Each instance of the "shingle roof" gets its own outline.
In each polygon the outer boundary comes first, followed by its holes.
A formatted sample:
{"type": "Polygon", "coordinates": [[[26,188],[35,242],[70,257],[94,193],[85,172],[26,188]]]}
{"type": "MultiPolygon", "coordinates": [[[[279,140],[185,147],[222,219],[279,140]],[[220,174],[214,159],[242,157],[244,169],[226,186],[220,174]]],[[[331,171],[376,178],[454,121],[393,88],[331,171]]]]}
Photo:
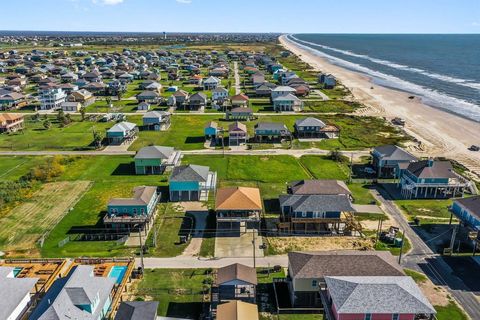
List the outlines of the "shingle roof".
{"type": "Polygon", "coordinates": [[[291,207],[293,211],[302,212],[353,212],[355,211],[352,207],[348,196],[344,195],[280,195],[279,199],[281,207],[287,206],[291,207]]]}
{"type": "Polygon", "coordinates": [[[470,213],[474,215],[478,218],[480,219],[480,196],[474,196],[472,197],[457,199],[455,201],[467,209],[470,213]]]}
{"type": "Polygon", "coordinates": [[[146,112],[143,116],[143,118],[162,118],[171,114],[169,112],[161,111],[148,111],[150,112],[146,112]]]}
{"type": "Polygon", "coordinates": [[[128,122],[121,122],[116,124],[106,131],[109,132],[124,132],[133,130],[136,126],[136,124],[128,122]]]}
{"type": "Polygon", "coordinates": [[[144,205],[148,205],[148,204],[157,191],[157,187],[149,186],[140,186],[133,189],[134,194],[132,198],[112,198],[107,205],[111,206],[115,206],[144,205]]]}
{"type": "Polygon", "coordinates": [[[458,177],[454,174],[452,164],[448,161],[441,161],[425,160],[410,163],[406,169],[414,175],[420,178],[455,178],[458,177]]]}
{"type": "Polygon", "coordinates": [[[308,118],[299,119],[295,121],[295,125],[298,127],[303,127],[307,126],[312,127],[320,127],[322,128],[326,126],[326,124],[322,121],[319,119],[312,117],[306,117],[308,118]]]}
{"type": "Polygon", "coordinates": [[[191,181],[206,182],[208,178],[209,171],[209,167],[205,166],[194,165],[190,165],[182,166],[175,167],[172,172],[170,179],[172,181],[191,181]]]}
{"type": "Polygon", "coordinates": [[[412,278],[407,276],[381,277],[374,277],[370,276],[362,277],[347,277],[325,277],[328,290],[338,313],[343,314],[364,314],[368,313],[373,314],[435,314],[436,312],[433,307],[417,286],[412,278]]]}
{"type": "Polygon", "coordinates": [[[229,131],[240,131],[247,132],[247,126],[241,122],[235,121],[235,122],[229,125],[229,131]]]}
{"type": "Polygon", "coordinates": [[[387,251],[363,251],[346,250],[342,251],[308,252],[292,252],[288,253],[289,269],[291,276],[295,278],[322,278],[326,276],[401,276],[405,275],[402,269],[397,263],[394,257],[387,251]]]}
{"type": "Polygon", "coordinates": [[[295,181],[289,184],[288,187],[292,194],[301,195],[317,194],[320,195],[339,195],[344,194],[351,195],[351,192],[347,186],[343,181],[335,180],[301,180],[299,181],[295,181]]]}
{"type": "Polygon", "coordinates": [[[217,320],[258,320],[258,310],[257,305],[236,300],[235,301],[231,301],[218,305],[217,310],[217,320]]]}
{"type": "Polygon", "coordinates": [[[294,94],[289,93],[288,94],[280,95],[274,98],[273,101],[300,101],[300,99],[293,95],[294,94]]]}
{"type": "Polygon", "coordinates": [[[412,155],[403,149],[397,146],[393,145],[386,145],[382,146],[379,146],[373,149],[375,151],[382,155],[382,159],[387,160],[408,161],[412,161],[417,160],[415,156],[412,155]]]}
{"type": "Polygon", "coordinates": [[[115,320],[155,320],[157,315],[157,309],[160,302],[154,301],[128,301],[126,302],[122,302],[115,316],[115,320]]]}
{"type": "Polygon", "coordinates": [[[143,148],[138,151],[135,157],[135,159],[168,159],[174,152],[174,148],[172,147],[156,146],[148,146],[143,148]]]}
{"type": "Polygon", "coordinates": [[[18,278],[8,277],[13,272],[14,268],[10,267],[0,267],[0,319],[6,319],[10,317],[13,312],[19,305],[26,295],[30,293],[39,279],[35,278],[18,278]]]}
{"type": "Polygon", "coordinates": [[[229,187],[227,188],[222,188],[217,191],[216,200],[215,206],[216,210],[262,210],[262,200],[260,194],[259,188],[237,187],[229,187]]]}
{"type": "Polygon", "coordinates": [[[277,130],[279,131],[284,130],[288,131],[288,128],[283,123],[269,122],[260,122],[255,125],[255,130],[277,130]]]}
{"type": "Polygon", "coordinates": [[[231,265],[230,265],[217,269],[217,275],[216,284],[220,285],[233,280],[240,280],[244,282],[256,285],[257,283],[257,277],[255,268],[236,263],[231,265]]]}

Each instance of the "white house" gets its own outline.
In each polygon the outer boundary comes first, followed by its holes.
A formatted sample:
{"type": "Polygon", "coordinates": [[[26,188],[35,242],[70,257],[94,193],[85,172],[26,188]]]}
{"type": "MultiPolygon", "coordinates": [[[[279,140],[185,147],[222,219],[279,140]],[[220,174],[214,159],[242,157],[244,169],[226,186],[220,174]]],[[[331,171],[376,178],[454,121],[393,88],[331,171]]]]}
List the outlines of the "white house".
{"type": "Polygon", "coordinates": [[[277,97],[282,96],[286,96],[289,94],[295,94],[296,92],[297,91],[293,88],[288,86],[278,86],[272,90],[271,97],[272,101],[274,101],[277,97]]]}
{"type": "Polygon", "coordinates": [[[62,103],[66,101],[67,95],[62,89],[55,87],[47,87],[42,89],[41,88],[40,95],[41,109],[44,110],[49,110],[56,109],[60,108],[62,103]]]}
{"type": "Polygon", "coordinates": [[[222,87],[218,87],[212,90],[212,100],[215,101],[223,101],[227,99],[229,94],[228,90],[226,88],[222,87]]]}
{"type": "Polygon", "coordinates": [[[218,86],[221,82],[221,80],[213,76],[210,76],[210,77],[203,81],[203,85],[205,90],[212,90],[218,87],[218,86]]]}

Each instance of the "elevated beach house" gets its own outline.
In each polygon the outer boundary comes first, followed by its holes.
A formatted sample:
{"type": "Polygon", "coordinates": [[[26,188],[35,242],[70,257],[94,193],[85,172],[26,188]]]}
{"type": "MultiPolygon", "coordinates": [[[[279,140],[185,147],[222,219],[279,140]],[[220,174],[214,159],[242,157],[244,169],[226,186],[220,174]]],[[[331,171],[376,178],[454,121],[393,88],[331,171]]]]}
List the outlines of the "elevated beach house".
{"type": "Polygon", "coordinates": [[[429,159],[409,163],[404,170],[401,170],[400,174],[399,183],[401,194],[404,198],[436,198],[438,197],[447,198],[459,196],[463,196],[464,191],[472,188],[472,183],[465,178],[455,172],[452,165],[449,161],[441,161],[429,159]]]}
{"type": "Polygon", "coordinates": [[[149,130],[158,131],[162,131],[166,130],[170,127],[171,121],[171,115],[169,112],[163,111],[149,111],[144,114],[142,118],[143,122],[143,128],[149,130]]]}
{"type": "Polygon", "coordinates": [[[215,320],[259,320],[258,309],[256,304],[249,303],[238,300],[232,300],[218,305],[215,316],[215,320]]]}
{"type": "Polygon", "coordinates": [[[397,276],[393,277],[381,276],[329,276],[325,278],[326,287],[321,292],[324,303],[325,312],[327,313],[326,319],[337,320],[360,319],[365,319],[378,320],[382,319],[403,320],[433,320],[436,313],[434,308],[423,294],[420,289],[412,278],[407,276],[397,276]]]}
{"type": "Polygon", "coordinates": [[[339,251],[307,252],[292,252],[288,253],[288,275],[284,285],[289,293],[291,305],[297,307],[321,307],[322,303],[320,293],[321,288],[325,288],[325,278],[329,276],[377,276],[396,277],[405,275],[403,270],[398,264],[394,256],[389,251],[372,251],[343,250],[339,251]]]}
{"type": "Polygon", "coordinates": [[[295,136],[299,139],[327,139],[338,138],[340,133],[340,129],[334,125],[328,125],[319,119],[312,117],[306,117],[308,118],[299,119],[295,121],[294,128],[294,132],[295,136]]]}
{"type": "MultiPolygon", "coordinates": [[[[462,222],[460,223],[475,232],[480,232],[480,196],[474,196],[466,198],[455,199],[450,209],[452,213],[462,222]]],[[[477,235],[477,241],[480,241],[480,239],[477,235]]]]}
{"type": "Polygon", "coordinates": [[[273,89],[272,88],[271,96],[271,100],[272,104],[276,97],[285,96],[289,94],[295,95],[296,91],[294,88],[287,86],[279,86],[273,89]]]}
{"type": "Polygon", "coordinates": [[[276,96],[276,97],[272,99],[273,105],[273,109],[278,112],[284,112],[282,111],[293,112],[298,112],[303,110],[303,101],[294,95],[290,93],[288,94],[282,95],[276,96]]]}
{"type": "Polygon", "coordinates": [[[249,103],[249,97],[246,95],[242,93],[241,93],[230,97],[230,99],[231,105],[237,107],[247,107],[249,103]]]}
{"type": "Polygon", "coordinates": [[[252,119],[253,119],[253,111],[251,108],[245,107],[236,107],[229,110],[226,113],[226,120],[239,120],[248,121],[252,119]]]}
{"type": "Polygon", "coordinates": [[[80,265],[73,268],[73,269],[67,277],[57,280],[58,284],[58,289],[48,291],[32,314],[29,319],[36,320],[43,320],[66,319],[66,314],[71,319],[96,320],[102,320],[107,319],[110,312],[116,279],[112,277],[100,277],[94,276],[94,266],[80,265]]]}
{"type": "Polygon", "coordinates": [[[211,76],[209,77],[203,81],[203,86],[205,90],[212,90],[218,87],[221,82],[221,80],[213,76],[211,76]]]}
{"type": "Polygon", "coordinates": [[[39,279],[35,278],[21,278],[16,276],[14,267],[0,267],[0,290],[1,294],[0,311],[0,319],[14,320],[23,319],[26,312],[31,308],[33,295],[37,292],[36,286],[39,279]]]}
{"type": "Polygon", "coordinates": [[[260,143],[265,142],[274,142],[279,141],[283,139],[291,139],[292,136],[290,131],[288,129],[285,124],[281,123],[271,122],[260,122],[255,125],[254,130],[255,136],[255,140],[260,143]]]}
{"type": "Polygon", "coordinates": [[[218,269],[215,276],[214,282],[212,286],[211,295],[212,306],[214,309],[216,305],[225,301],[238,300],[251,303],[256,303],[256,296],[257,274],[255,268],[243,265],[243,264],[236,263],[218,269]]]}
{"type": "Polygon", "coordinates": [[[136,139],[138,132],[138,128],[136,124],[124,121],[116,124],[114,126],[107,130],[106,135],[109,144],[114,145],[119,145],[125,143],[129,143],[136,139]]]}
{"type": "Polygon", "coordinates": [[[204,127],[204,135],[206,140],[216,140],[221,132],[221,127],[219,127],[217,122],[213,121],[210,121],[206,123],[204,127]]]}
{"type": "Polygon", "coordinates": [[[417,158],[402,148],[394,145],[385,145],[381,146],[375,147],[371,153],[372,157],[372,165],[376,172],[378,177],[389,178],[397,178],[401,175],[403,170],[412,162],[417,161],[417,158]]]}
{"type": "Polygon", "coordinates": [[[157,104],[160,102],[161,98],[160,94],[158,92],[154,91],[144,91],[142,92],[136,96],[137,101],[140,103],[145,102],[151,104],[157,104]]]}
{"type": "Polygon", "coordinates": [[[208,100],[206,95],[202,92],[197,92],[189,97],[187,104],[190,110],[198,110],[204,108],[207,104],[208,100]]]}
{"type": "Polygon", "coordinates": [[[174,147],[154,146],[148,146],[139,150],[135,156],[134,160],[135,162],[135,171],[137,175],[160,174],[164,172],[167,167],[173,167],[177,165],[180,161],[181,155],[181,151],[175,151],[174,147]]]}
{"type": "Polygon", "coordinates": [[[354,210],[351,203],[351,194],[347,187],[343,182],[334,180],[305,180],[293,182],[286,187],[289,194],[279,196],[280,207],[281,211],[281,221],[278,225],[279,232],[308,233],[313,233],[317,234],[326,233],[340,233],[351,232],[354,225],[348,223],[353,216],[354,210]]]}
{"type": "Polygon", "coordinates": [[[222,188],[217,191],[215,202],[215,208],[217,219],[217,230],[222,229],[244,231],[247,229],[253,229],[257,228],[260,221],[260,214],[263,210],[262,200],[260,194],[260,190],[257,188],[243,187],[225,187],[227,188],[222,188]]]}
{"type": "Polygon", "coordinates": [[[229,91],[226,88],[222,87],[219,86],[212,90],[212,100],[217,103],[222,103],[227,100],[229,95],[229,91]]]}
{"type": "Polygon", "coordinates": [[[228,128],[229,136],[229,145],[232,146],[238,146],[247,143],[248,139],[248,133],[247,126],[244,124],[237,121],[233,122],[235,123],[230,124],[228,128]]]}
{"type": "Polygon", "coordinates": [[[204,201],[208,200],[208,195],[211,190],[215,190],[217,181],[217,176],[216,172],[211,172],[208,166],[188,165],[180,166],[174,168],[170,177],[169,194],[170,192],[170,201],[204,201]]]}
{"type": "Polygon", "coordinates": [[[125,301],[120,304],[115,316],[114,320],[157,320],[157,311],[159,303],[158,301],[125,301]]]}

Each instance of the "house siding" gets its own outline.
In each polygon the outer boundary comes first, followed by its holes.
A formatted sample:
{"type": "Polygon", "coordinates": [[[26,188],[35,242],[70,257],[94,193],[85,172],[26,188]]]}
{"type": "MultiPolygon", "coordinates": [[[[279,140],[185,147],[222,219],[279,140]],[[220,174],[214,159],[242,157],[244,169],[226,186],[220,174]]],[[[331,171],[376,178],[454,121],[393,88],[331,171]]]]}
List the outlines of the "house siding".
{"type": "Polygon", "coordinates": [[[452,210],[455,215],[463,222],[469,225],[470,226],[480,230],[480,219],[479,219],[472,214],[465,208],[455,201],[452,206],[452,210]]]}

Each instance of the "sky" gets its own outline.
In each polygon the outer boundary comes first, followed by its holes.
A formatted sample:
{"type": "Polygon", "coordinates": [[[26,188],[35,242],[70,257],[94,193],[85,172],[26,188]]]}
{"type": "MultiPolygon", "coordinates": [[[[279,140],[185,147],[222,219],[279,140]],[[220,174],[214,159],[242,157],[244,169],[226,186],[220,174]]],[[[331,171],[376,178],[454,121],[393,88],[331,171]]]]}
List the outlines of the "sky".
{"type": "Polygon", "coordinates": [[[269,32],[294,33],[480,33],[480,0],[287,0],[1,0],[2,14],[0,21],[0,30],[82,31],[159,32],[269,32]]]}

